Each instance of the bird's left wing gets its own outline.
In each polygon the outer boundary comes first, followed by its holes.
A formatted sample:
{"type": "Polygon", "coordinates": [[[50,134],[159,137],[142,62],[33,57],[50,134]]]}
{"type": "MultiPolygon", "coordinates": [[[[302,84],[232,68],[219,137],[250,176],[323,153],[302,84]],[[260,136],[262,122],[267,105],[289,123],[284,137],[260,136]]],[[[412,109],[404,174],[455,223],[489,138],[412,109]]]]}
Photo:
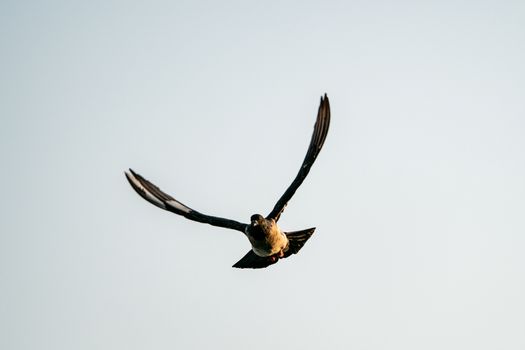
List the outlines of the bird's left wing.
{"type": "Polygon", "coordinates": [[[267,217],[267,219],[273,219],[277,221],[284,210],[288,202],[307,176],[323,145],[327,135],[330,123],[330,107],[327,95],[325,94],[321,99],[317,117],[309,147],[300,169],[296,177],[278,201],[271,212],[267,217]]]}
{"type": "Polygon", "coordinates": [[[156,186],[129,168],[130,172],[125,173],[126,177],[133,188],[139,195],[151,203],[162,209],[181,215],[191,220],[220,227],[232,229],[244,232],[247,225],[233,220],[212,216],[206,215],[192,209],[162,191],[156,186]]]}

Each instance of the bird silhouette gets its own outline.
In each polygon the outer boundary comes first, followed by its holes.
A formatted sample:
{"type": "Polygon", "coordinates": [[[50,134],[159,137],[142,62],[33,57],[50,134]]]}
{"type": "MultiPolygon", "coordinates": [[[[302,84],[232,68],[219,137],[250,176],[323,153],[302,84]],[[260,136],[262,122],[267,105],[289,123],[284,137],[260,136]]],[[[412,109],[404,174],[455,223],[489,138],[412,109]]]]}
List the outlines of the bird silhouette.
{"type": "Polygon", "coordinates": [[[263,268],[276,263],[279,259],[286,258],[298,252],[315,231],[315,227],[303,230],[291,232],[285,232],[280,229],[277,223],[287,204],[306,177],[321,150],[328,132],[330,121],[330,108],[328,98],[326,94],[321,99],[312,137],[305,157],[297,175],[291,184],[277,202],[271,212],[265,217],[259,214],[252,215],[250,219],[250,225],[233,220],[203,214],[189,207],[162,191],[156,186],[131,169],[125,174],[130,184],[137,193],[149,202],[163,209],[185,217],[191,220],[216,226],[235,230],[243,232],[250,241],[252,248],[243,258],[232,266],[236,268],[263,268]]]}

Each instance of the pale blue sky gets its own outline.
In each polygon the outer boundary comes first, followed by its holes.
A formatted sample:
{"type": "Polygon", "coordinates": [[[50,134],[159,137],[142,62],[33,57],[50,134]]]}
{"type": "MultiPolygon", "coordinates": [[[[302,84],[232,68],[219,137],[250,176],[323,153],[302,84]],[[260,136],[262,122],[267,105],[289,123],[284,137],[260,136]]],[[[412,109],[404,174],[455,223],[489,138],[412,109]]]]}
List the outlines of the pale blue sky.
{"type": "Polygon", "coordinates": [[[525,1],[487,1],[234,1],[86,1],[3,1],[0,5],[0,148],[2,195],[0,204],[0,349],[371,349],[525,349],[525,98],[525,1]],[[297,172],[308,145],[320,96],[328,92],[332,108],[332,124],[323,152],[279,221],[286,231],[316,226],[318,231],[298,255],[262,271],[235,270],[230,267],[249,250],[248,240],[239,233],[196,223],[154,207],[132,192],[122,172],[130,166],[188,205],[206,213],[247,221],[252,213],[267,214],[297,172]]]}

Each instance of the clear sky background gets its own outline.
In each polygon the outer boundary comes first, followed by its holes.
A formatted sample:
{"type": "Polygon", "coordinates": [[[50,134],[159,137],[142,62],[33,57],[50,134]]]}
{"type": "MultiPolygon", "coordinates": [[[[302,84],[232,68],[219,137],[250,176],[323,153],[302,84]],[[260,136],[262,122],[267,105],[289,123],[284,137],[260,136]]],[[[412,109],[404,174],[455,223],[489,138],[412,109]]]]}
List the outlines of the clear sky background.
{"type": "Polygon", "coordinates": [[[5,349],[434,349],[525,349],[525,1],[145,1],[5,1],[0,3],[0,149],[2,194],[0,203],[0,348],[5,349]],[[332,104],[332,124],[325,146],[305,183],[291,201],[280,222],[285,231],[317,226],[317,231],[300,253],[265,270],[237,270],[230,267],[250,249],[247,239],[238,232],[195,223],[152,206],[133,193],[122,172],[130,166],[186,204],[202,212],[247,222],[252,213],[268,213],[295,175],[306,153],[321,94],[327,92],[332,104]]]}

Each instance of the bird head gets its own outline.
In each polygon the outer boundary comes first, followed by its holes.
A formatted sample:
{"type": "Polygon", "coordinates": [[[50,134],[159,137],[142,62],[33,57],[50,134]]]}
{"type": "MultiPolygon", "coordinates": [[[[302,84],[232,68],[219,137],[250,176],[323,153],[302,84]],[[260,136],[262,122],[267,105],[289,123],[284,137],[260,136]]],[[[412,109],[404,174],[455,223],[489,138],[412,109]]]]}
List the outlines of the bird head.
{"type": "Polygon", "coordinates": [[[255,226],[260,225],[264,222],[264,217],[262,215],[258,214],[255,214],[250,217],[251,222],[251,226],[255,226]]]}

